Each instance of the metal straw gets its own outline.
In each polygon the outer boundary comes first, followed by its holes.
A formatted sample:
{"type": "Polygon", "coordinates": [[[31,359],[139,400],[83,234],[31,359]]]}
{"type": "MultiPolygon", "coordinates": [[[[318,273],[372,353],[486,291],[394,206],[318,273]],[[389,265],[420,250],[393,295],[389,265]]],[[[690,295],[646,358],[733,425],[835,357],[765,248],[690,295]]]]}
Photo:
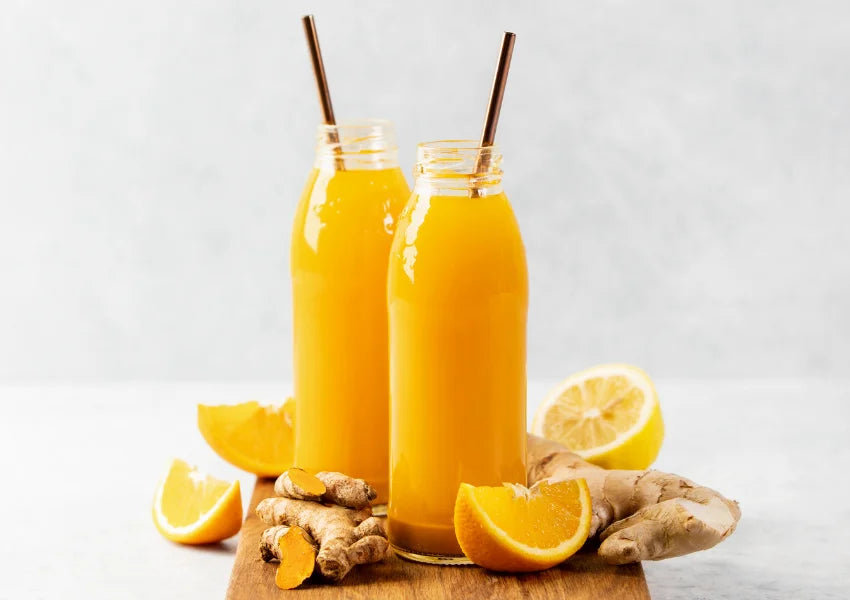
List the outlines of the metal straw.
{"type": "MultiPolygon", "coordinates": [[[[317,33],[313,15],[305,15],[302,19],[303,24],[317,86],[324,124],[329,125],[336,125],[330,94],[317,33]]],[[[328,132],[328,142],[334,147],[334,151],[337,155],[340,151],[338,131],[334,128],[328,132]]],[[[336,157],[335,162],[336,170],[344,170],[344,160],[340,157],[336,157]]]]}
{"type": "MultiPolygon", "coordinates": [[[[495,140],[495,136],[509,71],[516,35],[511,32],[504,32],[498,61],[495,73],[480,142],[482,148],[492,146],[495,140]]],[[[480,152],[476,161],[474,171],[476,175],[484,172],[489,166],[490,152],[480,152]]],[[[473,196],[478,196],[477,191],[473,189],[473,196]]]]}

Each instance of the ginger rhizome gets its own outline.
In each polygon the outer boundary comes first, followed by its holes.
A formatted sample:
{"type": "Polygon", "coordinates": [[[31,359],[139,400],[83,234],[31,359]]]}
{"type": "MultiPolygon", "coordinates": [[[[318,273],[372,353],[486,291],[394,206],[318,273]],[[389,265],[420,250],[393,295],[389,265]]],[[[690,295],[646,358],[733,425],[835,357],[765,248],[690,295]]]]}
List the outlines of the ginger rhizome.
{"type": "Polygon", "coordinates": [[[712,489],[698,485],[680,476],[652,470],[641,471],[609,470],[590,464],[558,443],[528,435],[528,485],[546,479],[556,481],[584,477],[590,489],[593,509],[590,537],[598,535],[601,542],[597,553],[609,563],[623,564],[645,560],[657,560],[678,556],[713,547],[733,532],[741,515],[737,502],[728,499],[712,489]]]}
{"type": "Polygon", "coordinates": [[[296,499],[279,497],[262,500],[256,510],[257,514],[266,524],[297,526],[305,530],[320,545],[316,561],[322,575],[330,580],[339,581],[356,565],[379,561],[386,555],[388,544],[380,519],[371,516],[371,509],[367,507],[359,510],[296,499]]]}
{"type": "Polygon", "coordinates": [[[291,468],[282,474],[275,483],[275,492],[280,496],[296,499],[317,501],[355,509],[359,509],[369,506],[377,496],[377,492],[364,480],[350,477],[341,473],[324,471],[312,475],[299,468],[291,468]]]}
{"type": "MultiPolygon", "coordinates": [[[[266,562],[276,559],[281,561],[279,572],[287,558],[282,544],[292,535],[291,529],[303,530],[305,539],[317,545],[318,551],[315,556],[315,563],[322,576],[333,581],[339,581],[355,566],[379,561],[386,557],[389,544],[382,520],[372,516],[371,501],[376,497],[375,490],[364,481],[338,473],[326,472],[312,475],[300,469],[289,469],[275,481],[275,490],[281,497],[265,499],[257,505],[256,513],[264,523],[272,526],[264,532],[260,541],[260,554],[266,562]]],[[[300,571],[287,583],[300,576],[300,571]]]]}
{"type": "Polygon", "coordinates": [[[277,559],[280,563],[276,573],[276,585],[282,589],[293,589],[299,586],[311,576],[315,570],[318,545],[306,531],[299,527],[277,526],[268,529],[261,535],[260,550],[262,558],[267,562],[277,559]]]}

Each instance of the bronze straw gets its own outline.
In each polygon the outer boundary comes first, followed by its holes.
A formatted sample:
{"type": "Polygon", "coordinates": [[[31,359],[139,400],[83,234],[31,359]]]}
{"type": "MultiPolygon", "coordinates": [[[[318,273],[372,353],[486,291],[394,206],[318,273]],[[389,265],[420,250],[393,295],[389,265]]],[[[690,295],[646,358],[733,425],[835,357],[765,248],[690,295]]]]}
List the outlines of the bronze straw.
{"type": "MultiPolygon", "coordinates": [[[[516,35],[511,32],[504,32],[498,61],[495,73],[480,142],[480,147],[488,147],[494,144],[496,131],[508,76],[516,35]]],[[[479,153],[474,170],[475,174],[480,174],[488,168],[489,158],[489,153],[479,153]]]]}
{"type": "MultiPolygon", "coordinates": [[[[336,125],[330,94],[317,33],[313,15],[305,15],[302,20],[317,86],[324,123],[328,125],[336,125]]],[[[338,131],[334,129],[328,132],[328,142],[333,145],[335,154],[340,152],[338,131]]],[[[336,170],[344,170],[344,160],[339,157],[335,159],[336,170]]]]}

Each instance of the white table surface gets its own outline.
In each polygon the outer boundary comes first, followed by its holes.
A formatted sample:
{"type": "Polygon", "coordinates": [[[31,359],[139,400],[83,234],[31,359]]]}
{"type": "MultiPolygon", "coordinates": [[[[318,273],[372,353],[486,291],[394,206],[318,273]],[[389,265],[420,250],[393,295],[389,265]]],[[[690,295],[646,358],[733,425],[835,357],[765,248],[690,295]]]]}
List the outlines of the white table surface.
{"type": "MultiPolygon", "coordinates": [[[[280,402],[291,388],[286,384],[182,384],[0,386],[0,463],[3,483],[0,495],[0,599],[67,598],[223,598],[235,553],[236,537],[212,548],[180,547],[161,538],[152,524],[149,507],[156,484],[171,456],[181,457],[222,478],[239,478],[246,507],[254,478],[220,460],[202,439],[195,425],[195,403],[229,403],[252,399],[280,402]]],[[[735,535],[713,550],[644,566],[652,598],[738,599],[755,598],[847,598],[850,591],[850,382],[774,381],[744,382],[663,381],[658,384],[667,431],[664,447],[654,467],[680,473],[740,501],[744,516],[735,535]]],[[[529,393],[529,416],[547,391],[548,382],[532,382],[529,393]]]]}

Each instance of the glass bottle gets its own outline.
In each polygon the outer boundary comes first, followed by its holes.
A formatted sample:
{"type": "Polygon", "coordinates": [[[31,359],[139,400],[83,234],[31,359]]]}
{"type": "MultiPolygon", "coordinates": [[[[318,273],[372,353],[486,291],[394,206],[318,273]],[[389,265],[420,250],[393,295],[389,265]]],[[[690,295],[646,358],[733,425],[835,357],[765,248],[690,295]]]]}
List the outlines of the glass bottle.
{"type": "Polygon", "coordinates": [[[385,503],[388,495],[388,438],[389,420],[386,279],[389,252],[398,217],[411,192],[398,163],[395,135],[392,123],[380,119],[319,126],[316,161],[300,200],[291,236],[291,267],[293,302],[294,382],[296,407],[294,465],[311,471],[331,470],[367,480],[379,492],[375,504],[385,503]]]}
{"type": "Polygon", "coordinates": [[[388,277],[388,301],[390,320],[390,389],[391,403],[389,537],[394,549],[405,557],[425,562],[462,564],[466,562],[455,537],[453,525],[454,504],[460,482],[496,486],[506,482],[526,484],[526,327],[528,292],[526,257],[517,222],[501,186],[501,154],[496,146],[481,148],[476,141],[441,141],[419,145],[414,191],[400,218],[391,253],[388,277]]]}

